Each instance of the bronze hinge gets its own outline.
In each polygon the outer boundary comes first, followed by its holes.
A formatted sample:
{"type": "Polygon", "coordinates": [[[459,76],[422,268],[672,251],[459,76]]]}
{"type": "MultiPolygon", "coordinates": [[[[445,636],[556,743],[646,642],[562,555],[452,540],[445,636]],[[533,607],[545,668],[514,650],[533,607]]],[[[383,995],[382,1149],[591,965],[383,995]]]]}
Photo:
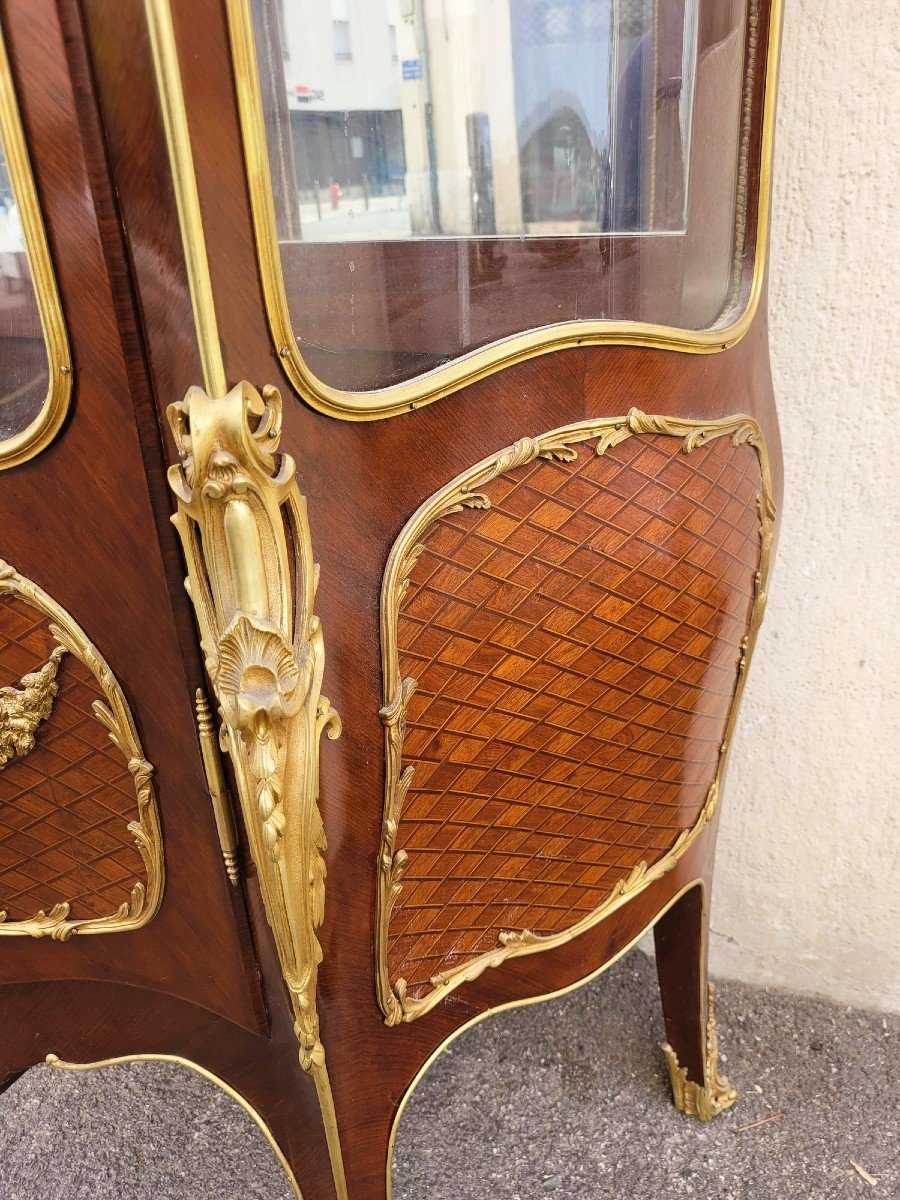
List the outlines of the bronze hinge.
{"type": "Polygon", "coordinates": [[[239,883],[238,848],[238,837],[230,797],[228,792],[215,729],[209,703],[202,689],[198,688],[195,695],[198,732],[208,790],[211,798],[218,835],[225,865],[229,880],[235,887],[239,883]]]}

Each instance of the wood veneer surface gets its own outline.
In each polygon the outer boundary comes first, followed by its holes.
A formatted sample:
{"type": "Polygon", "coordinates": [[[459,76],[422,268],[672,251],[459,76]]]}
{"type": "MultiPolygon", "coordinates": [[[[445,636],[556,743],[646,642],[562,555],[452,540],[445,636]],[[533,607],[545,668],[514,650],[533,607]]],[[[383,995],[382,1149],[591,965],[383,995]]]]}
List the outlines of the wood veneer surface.
{"type": "MultiPolygon", "coordinates": [[[[145,1051],[182,1054],[220,1073],[264,1114],[297,1171],[307,1200],[334,1200],[314,1084],[299,1068],[289,1003],[251,866],[246,879],[255,961],[249,962],[241,904],[230,907],[193,733],[191,699],[203,676],[164,476],[164,463],[175,459],[164,410],[202,377],[142,0],[0,0],[17,75],[27,93],[25,115],[72,335],[76,372],[76,410],[61,438],[36,463],[0,480],[0,500],[15,514],[7,556],[89,625],[134,704],[147,754],[158,765],[169,874],[163,910],[150,927],[126,938],[75,938],[64,946],[14,945],[4,976],[0,1079],[54,1050],[76,1062],[145,1051]],[[267,1020],[253,1024],[245,999],[259,969],[267,1020]],[[106,563],[103,574],[71,567],[74,559],[106,563]],[[64,20],[68,65],[60,54],[57,19],[64,20]],[[98,445],[115,469],[93,470],[98,445]],[[81,162],[82,134],[87,145],[89,172],[81,162]]],[[[329,840],[318,1001],[352,1200],[383,1200],[392,1120],[410,1079],[444,1039],[486,1010],[573,984],[630,944],[686,886],[711,879],[716,822],[711,822],[675,869],[584,935],[550,952],[512,960],[474,981],[410,1025],[387,1029],[375,1002],[373,942],[377,863],[383,808],[383,739],[377,598],[389,550],[410,513],[447,480],[517,438],[586,418],[619,415],[634,403],[649,412],[714,420],[741,410],[757,417],[770,448],[776,504],[780,501],[781,459],[770,377],[764,299],[748,335],[728,353],[706,357],[614,346],[574,349],[519,364],[424,409],[377,425],[353,425],[323,417],[293,393],[267,326],[254,245],[223,0],[171,0],[227,379],[278,384],[286,400],[282,449],[296,458],[322,577],[316,603],[327,645],[324,688],[345,721],[342,739],[322,744],[320,804],[329,840]]],[[[754,250],[768,3],[763,0],[747,189],[748,224],[741,295],[747,297],[754,250]]],[[[704,1018],[693,991],[672,1001],[696,1041],[704,1018]]],[[[690,1063],[692,1046],[669,1031],[690,1063]]]]}
{"type": "Polygon", "coordinates": [[[698,819],[715,776],[749,619],[760,556],[758,498],[762,482],[758,454],[723,437],[687,455],[678,436],[633,436],[598,457],[592,442],[579,446],[575,463],[538,459],[485,485],[490,509],[463,508],[432,525],[424,536],[398,622],[400,673],[418,681],[407,714],[403,766],[413,769],[396,843],[409,857],[391,927],[389,961],[392,980],[404,978],[413,997],[427,990],[431,977],[497,945],[501,931],[526,929],[543,936],[561,932],[592,912],[639,863],[656,863],[698,819]]]}
{"type": "MultiPolygon", "coordinates": [[[[127,824],[139,817],[134,783],[125,759],[91,709],[94,702],[107,700],[89,669],[72,654],[63,656],[56,678],[57,691],[49,717],[36,728],[34,748],[23,757],[13,758],[0,769],[0,908],[8,921],[27,920],[62,903],[70,905],[69,920],[111,916],[130,899],[135,883],[147,884],[147,873],[127,824]]],[[[22,675],[39,670],[58,644],[49,632],[49,618],[20,599],[0,597],[0,686],[20,687],[22,675]]]]}

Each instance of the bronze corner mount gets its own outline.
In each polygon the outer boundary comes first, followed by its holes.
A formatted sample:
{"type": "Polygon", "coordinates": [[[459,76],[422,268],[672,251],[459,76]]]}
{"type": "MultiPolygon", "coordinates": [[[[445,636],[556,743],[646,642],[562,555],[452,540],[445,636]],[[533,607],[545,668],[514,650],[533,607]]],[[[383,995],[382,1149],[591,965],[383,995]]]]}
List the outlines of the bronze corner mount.
{"type": "Polygon", "coordinates": [[[718,1046],[715,1013],[715,986],[710,982],[708,993],[708,1015],[707,1020],[704,1065],[704,1079],[702,1084],[688,1078],[686,1068],[681,1067],[674,1049],[667,1043],[662,1046],[668,1068],[675,1106],[684,1114],[706,1122],[733,1105],[738,1097],[738,1093],[718,1071],[718,1046]]]}
{"type": "Polygon", "coordinates": [[[231,759],[248,840],[293,1011],[302,1067],[313,1075],[317,1087],[339,1196],[346,1195],[332,1096],[319,1029],[316,990],[322,951],[316,932],[324,917],[326,836],[318,806],[320,737],[339,737],[341,721],[321,692],[325,650],[321,626],[313,610],[319,570],[314,560],[305,499],[297,488],[294,459],[278,452],[281,429],[281,397],[275,388],[258,389],[243,381],[222,397],[211,397],[195,386],[168,413],[181,460],[168,474],[179,507],[172,519],[180,535],[187,564],[187,588],[195,609],[206,666],[222,719],[220,743],[231,759]]]}

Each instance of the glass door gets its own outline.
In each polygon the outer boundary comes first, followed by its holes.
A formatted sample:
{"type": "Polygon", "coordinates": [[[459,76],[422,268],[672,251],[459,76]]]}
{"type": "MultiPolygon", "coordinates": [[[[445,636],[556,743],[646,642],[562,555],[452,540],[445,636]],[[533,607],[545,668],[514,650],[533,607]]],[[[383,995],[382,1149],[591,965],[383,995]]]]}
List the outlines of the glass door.
{"type": "Polygon", "coordinates": [[[354,0],[227,0],[257,239],[272,334],[298,388],[329,411],[381,415],[437,396],[488,365],[547,346],[617,341],[711,350],[738,340],[752,315],[754,262],[745,261],[759,212],[746,183],[764,156],[760,127],[751,138],[751,120],[766,73],[758,69],[757,0],[490,0],[486,3],[389,2],[383,6],[354,0]]]}

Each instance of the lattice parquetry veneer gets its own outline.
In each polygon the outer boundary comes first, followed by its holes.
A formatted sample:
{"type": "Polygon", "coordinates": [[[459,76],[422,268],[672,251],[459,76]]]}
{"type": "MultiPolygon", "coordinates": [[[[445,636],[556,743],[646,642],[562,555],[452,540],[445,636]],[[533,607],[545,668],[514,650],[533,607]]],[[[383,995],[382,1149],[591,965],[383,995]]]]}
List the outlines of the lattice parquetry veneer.
{"type": "Polygon", "coordinates": [[[111,670],[76,623],[51,598],[5,563],[0,562],[0,935],[49,936],[62,942],[74,934],[119,932],[144,926],[156,913],[162,897],[164,871],[161,832],[151,780],[152,767],[144,757],[126,700],[111,670]]]}
{"type": "Polygon", "coordinates": [[[511,956],[548,948],[582,932],[673,866],[712,816],[750,651],[762,615],[774,510],[764,440],[755,422],[743,415],[714,423],[654,417],[633,410],[627,417],[583,423],[523,441],[467,471],[421,506],[400,535],[389,560],[381,598],[387,767],[377,926],[378,997],[388,1023],[414,1019],[458,985],[511,956]]]}

